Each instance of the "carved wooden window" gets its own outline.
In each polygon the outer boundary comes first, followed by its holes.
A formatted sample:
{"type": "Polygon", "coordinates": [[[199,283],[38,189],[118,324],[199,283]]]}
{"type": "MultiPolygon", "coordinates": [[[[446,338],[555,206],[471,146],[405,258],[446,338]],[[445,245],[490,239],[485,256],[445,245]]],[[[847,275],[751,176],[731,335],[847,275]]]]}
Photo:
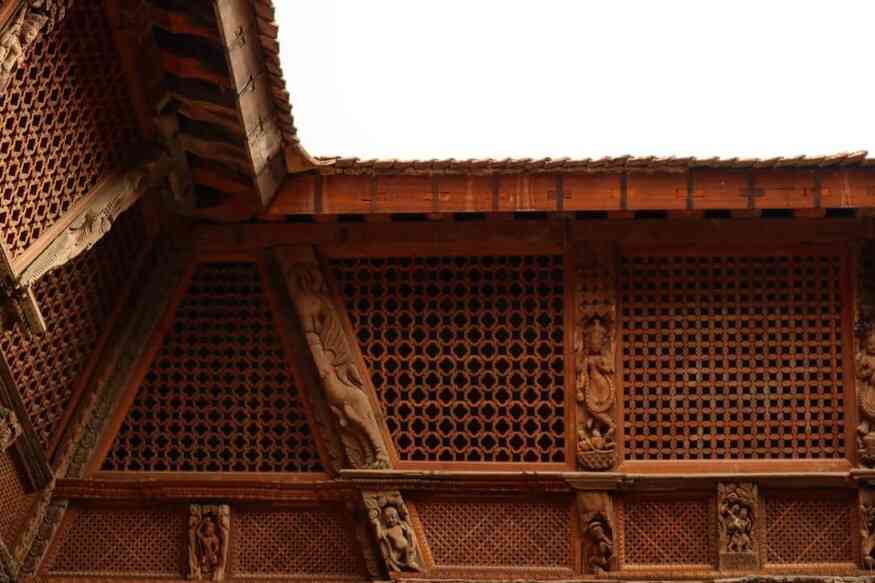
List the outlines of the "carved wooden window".
{"type": "Polygon", "coordinates": [[[106,237],[90,250],[40,279],[35,286],[35,294],[48,326],[48,334],[36,337],[19,328],[0,337],[0,343],[32,424],[44,446],[48,447],[54,437],[63,430],[61,423],[73,399],[77,381],[103,332],[131,274],[132,267],[143,247],[144,231],[142,217],[136,208],[123,214],[106,237]]]}
{"type": "Polygon", "coordinates": [[[26,487],[21,475],[12,459],[9,451],[0,453],[0,540],[9,548],[13,548],[17,537],[23,526],[34,500],[34,495],[27,494],[26,487]]]}
{"type": "Polygon", "coordinates": [[[37,41],[6,90],[0,94],[0,228],[4,241],[13,256],[18,256],[100,181],[107,172],[123,163],[139,136],[110,25],[100,2],[75,2],[60,26],[47,37],[37,41]]]}
{"type": "Polygon", "coordinates": [[[775,493],[764,495],[765,519],[765,564],[779,566],[836,563],[854,563],[856,559],[853,533],[857,531],[857,515],[854,495],[848,492],[830,490],[818,492],[775,493]]]}
{"type": "Polygon", "coordinates": [[[483,567],[529,569],[548,569],[560,572],[572,568],[571,535],[571,507],[567,500],[547,503],[519,501],[456,501],[423,499],[412,503],[422,527],[434,564],[442,569],[483,567]]]}
{"type": "Polygon", "coordinates": [[[713,497],[681,498],[627,496],[616,498],[616,520],[620,526],[617,544],[621,566],[627,568],[671,567],[708,569],[714,567],[717,555],[716,501],[713,497]]]}
{"type": "Polygon", "coordinates": [[[296,381],[278,337],[270,305],[264,292],[261,274],[255,263],[212,263],[199,265],[174,317],[173,325],[164,339],[103,464],[103,470],[210,472],[322,472],[322,466],[296,381]]]}
{"type": "Polygon", "coordinates": [[[366,578],[362,555],[351,529],[344,517],[343,511],[326,507],[319,510],[245,510],[234,513],[232,526],[231,575],[238,578],[319,576],[359,580],[366,578]]]}
{"type": "Polygon", "coordinates": [[[845,258],[840,251],[785,253],[781,254],[693,253],[679,255],[627,254],[622,258],[620,271],[622,354],[624,401],[624,450],[625,460],[836,459],[846,456],[844,405],[843,337],[845,258]]]}
{"type": "Polygon", "coordinates": [[[562,463],[566,461],[563,296],[563,258],[558,256],[501,256],[493,257],[433,257],[336,260],[333,267],[374,385],[386,413],[386,422],[401,460],[415,462],[505,462],[562,463]]]}
{"type": "Polygon", "coordinates": [[[60,540],[52,555],[46,558],[49,575],[88,576],[116,575],[181,578],[187,551],[188,513],[181,509],[114,509],[86,507],[72,510],[65,519],[65,530],[58,534],[60,540]]]}

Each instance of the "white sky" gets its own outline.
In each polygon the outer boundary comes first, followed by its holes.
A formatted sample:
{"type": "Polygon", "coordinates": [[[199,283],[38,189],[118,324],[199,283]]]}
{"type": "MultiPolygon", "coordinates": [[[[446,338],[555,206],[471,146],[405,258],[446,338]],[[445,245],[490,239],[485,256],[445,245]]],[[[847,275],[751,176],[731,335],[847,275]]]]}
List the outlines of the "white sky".
{"type": "Polygon", "coordinates": [[[386,158],[483,157],[599,157],[607,155],[787,156],[867,149],[875,156],[875,3],[871,0],[331,0],[276,0],[284,71],[301,140],[311,154],[386,158]]]}

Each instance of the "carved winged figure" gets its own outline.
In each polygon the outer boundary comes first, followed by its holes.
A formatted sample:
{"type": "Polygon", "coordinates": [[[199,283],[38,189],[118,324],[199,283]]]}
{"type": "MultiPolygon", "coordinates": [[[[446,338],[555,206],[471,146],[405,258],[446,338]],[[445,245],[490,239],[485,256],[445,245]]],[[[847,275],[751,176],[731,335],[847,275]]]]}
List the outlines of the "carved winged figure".
{"type": "Polygon", "coordinates": [[[297,271],[292,282],[294,301],[308,343],[312,351],[317,369],[323,383],[331,410],[338,420],[341,430],[341,436],[348,451],[358,452],[363,466],[374,469],[388,468],[388,457],[371,404],[367,396],[364,383],[360,375],[338,314],[331,302],[321,273],[315,265],[297,271]]]}

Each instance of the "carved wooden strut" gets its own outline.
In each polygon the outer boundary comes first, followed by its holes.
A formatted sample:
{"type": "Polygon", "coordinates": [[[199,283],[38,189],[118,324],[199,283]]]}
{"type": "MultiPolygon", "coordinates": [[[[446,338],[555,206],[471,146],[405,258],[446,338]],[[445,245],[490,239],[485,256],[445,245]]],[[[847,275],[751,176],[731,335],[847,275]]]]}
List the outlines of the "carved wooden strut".
{"type": "Polygon", "coordinates": [[[720,483],[718,487],[718,511],[720,568],[724,570],[741,570],[756,569],[758,565],[754,532],[757,502],[757,486],[752,483],[720,483]]]}
{"type": "Polygon", "coordinates": [[[289,291],[324,389],[329,405],[340,427],[341,439],[351,464],[357,468],[382,469],[388,467],[388,454],[373,408],[366,392],[363,372],[359,370],[351,343],[344,330],[340,313],[332,300],[324,277],[314,257],[310,261],[297,262],[282,250],[278,254],[289,291]]]}
{"type": "Polygon", "coordinates": [[[390,572],[413,571],[421,571],[422,569],[415,532],[410,524],[408,512],[399,492],[372,492],[364,491],[362,493],[368,516],[387,568],[390,572]]]}
{"type": "Polygon", "coordinates": [[[578,464],[581,469],[590,471],[611,469],[616,464],[615,447],[615,408],[616,396],[614,359],[615,341],[614,337],[616,292],[616,274],[613,249],[609,246],[589,245],[579,250],[576,272],[575,307],[575,332],[574,343],[576,371],[576,398],[578,406],[577,447],[578,464]]]}
{"type": "Polygon", "coordinates": [[[610,496],[606,493],[589,492],[577,494],[578,523],[584,546],[583,558],[584,562],[584,572],[588,574],[601,575],[616,568],[616,562],[614,546],[613,506],[610,496]]]}
{"type": "Polygon", "coordinates": [[[23,429],[17,417],[13,411],[0,406],[0,452],[4,451],[10,447],[13,443],[22,433],[23,429]]]}
{"type": "Polygon", "coordinates": [[[228,505],[190,505],[189,532],[189,563],[188,578],[192,580],[205,580],[220,581],[225,579],[229,546],[230,524],[230,510],[228,505]]]}

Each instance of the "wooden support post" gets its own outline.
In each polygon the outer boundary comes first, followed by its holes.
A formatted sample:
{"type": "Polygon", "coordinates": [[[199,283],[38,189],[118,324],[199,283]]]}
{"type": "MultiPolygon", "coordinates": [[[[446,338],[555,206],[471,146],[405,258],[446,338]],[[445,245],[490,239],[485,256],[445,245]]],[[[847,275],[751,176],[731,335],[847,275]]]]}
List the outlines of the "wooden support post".
{"type": "Polygon", "coordinates": [[[613,504],[610,495],[604,492],[578,492],[577,497],[578,526],[583,544],[583,567],[584,573],[592,575],[603,575],[610,571],[617,570],[614,535],[615,530],[613,504]]]}

